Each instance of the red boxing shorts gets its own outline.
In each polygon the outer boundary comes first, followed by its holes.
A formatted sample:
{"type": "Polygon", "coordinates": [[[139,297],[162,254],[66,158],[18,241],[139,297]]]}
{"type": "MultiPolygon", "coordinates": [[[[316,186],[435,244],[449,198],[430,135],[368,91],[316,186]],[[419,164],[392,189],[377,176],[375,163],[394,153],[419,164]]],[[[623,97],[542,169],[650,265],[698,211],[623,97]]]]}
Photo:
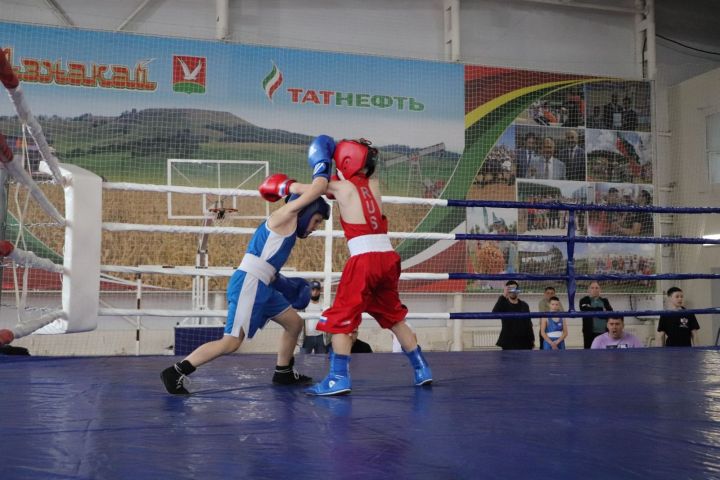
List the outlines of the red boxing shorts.
{"type": "Polygon", "coordinates": [[[370,252],[350,257],[343,270],[333,305],[322,314],[317,330],[329,333],[350,333],[360,325],[362,312],[368,312],[384,328],[389,328],[405,319],[408,309],[399,301],[398,286],[401,269],[400,256],[394,251],[384,251],[382,252],[370,252]]]}

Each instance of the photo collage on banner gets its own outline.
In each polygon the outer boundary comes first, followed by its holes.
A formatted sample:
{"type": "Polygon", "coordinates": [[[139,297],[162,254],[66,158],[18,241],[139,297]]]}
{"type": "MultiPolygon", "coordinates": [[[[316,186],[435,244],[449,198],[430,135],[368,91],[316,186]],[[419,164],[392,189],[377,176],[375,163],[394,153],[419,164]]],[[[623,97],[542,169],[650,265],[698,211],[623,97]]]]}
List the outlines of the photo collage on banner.
{"type": "MultiPolygon", "coordinates": [[[[605,205],[653,205],[653,173],[650,84],[645,82],[596,79],[526,72],[505,71],[506,79],[516,90],[511,95],[499,90],[496,96],[510,97],[506,113],[518,112],[492,145],[486,144],[486,154],[468,192],[468,199],[504,200],[537,203],[554,202],[605,205]]],[[[566,274],[567,248],[563,242],[468,242],[469,263],[475,273],[566,274]]],[[[468,209],[467,233],[496,233],[505,232],[537,236],[563,236],[567,234],[569,212],[560,210],[536,209],[468,209]]],[[[656,246],[619,243],[595,244],[576,243],[574,256],[576,274],[655,274],[656,246]]],[[[576,236],[654,236],[653,214],[644,212],[576,212],[576,236]]],[[[618,288],[631,291],[647,291],[655,287],[651,282],[608,282],[609,291],[618,288]]],[[[468,281],[468,291],[500,290],[504,282],[494,281],[468,281]]],[[[560,291],[566,290],[565,282],[526,282],[525,289],[540,291],[550,284],[560,291]]],[[[587,284],[581,282],[577,288],[584,289],[587,284]]]]}

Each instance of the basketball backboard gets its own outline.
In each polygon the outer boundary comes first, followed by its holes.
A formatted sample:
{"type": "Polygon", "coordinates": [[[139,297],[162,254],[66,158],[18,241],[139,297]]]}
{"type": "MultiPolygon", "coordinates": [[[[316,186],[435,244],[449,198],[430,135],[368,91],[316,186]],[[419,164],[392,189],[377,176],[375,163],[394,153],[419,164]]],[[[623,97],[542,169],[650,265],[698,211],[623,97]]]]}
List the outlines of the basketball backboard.
{"type": "Polygon", "coordinates": [[[233,218],[244,219],[265,219],[269,214],[269,204],[258,197],[247,197],[220,195],[212,192],[212,189],[236,189],[241,190],[254,189],[269,173],[269,163],[264,161],[195,159],[167,159],[167,186],[208,188],[208,192],[200,195],[167,192],[168,219],[203,219],[214,215],[211,209],[222,208],[236,209],[233,218]]]}

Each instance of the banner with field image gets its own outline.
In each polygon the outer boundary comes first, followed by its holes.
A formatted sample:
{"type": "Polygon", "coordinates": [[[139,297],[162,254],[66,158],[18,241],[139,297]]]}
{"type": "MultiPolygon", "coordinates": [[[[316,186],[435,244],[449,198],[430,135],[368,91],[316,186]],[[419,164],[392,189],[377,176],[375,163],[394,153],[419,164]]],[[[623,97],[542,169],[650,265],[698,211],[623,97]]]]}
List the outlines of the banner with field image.
{"type": "MultiPolygon", "coordinates": [[[[558,192],[589,189],[596,184],[652,184],[652,166],[648,84],[557,73],[203,41],[1,23],[2,47],[17,73],[33,109],[61,161],[82,166],[110,181],[254,189],[266,172],[283,172],[303,182],[311,179],[306,160],[307,144],[319,133],[337,138],[367,138],[381,151],[377,174],[384,194],[412,197],[511,200],[526,198],[520,185],[543,185],[558,192]],[[613,164],[612,175],[601,166],[613,164]]],[[[462,242],[407,239],[394,242],[407,272],[459,272],[487,270],[479,259],[502,254],[503,271],[522,270],[532,256],[514,244],[467,245],[462,242]]],[[[142,223],[200,225],[207,208],[219,200],[175,196],[171,206],[165,194],[107,192],[104,199],[104,220],[142,223]],[[167,212],[176,207],[189,215],[182,220],[167,212]]],[[[392,231],[465,233],[489,228],[494,222],[465,209],[385,205],[392,231]]],[[[193,265],[197,248],[196,236],[184,234],[169,244],[149,234],[132,240],[142,247],[103,248],[103,264],[193,265]]],[[[0,129],[25,156],[37,176],[38,153],[24,143],[22,131],[8,101],[0,104],[0,129]]],[[[212,265],[236,266],[248,239],[219,235],[210,239],[212,265]]],[[[287,266],[299,270],[322,270],[322,240],[308,239],[297,247],[287,266]]],[[[433,282],[403,282],[401,288],[408,291],[457,291],[494,289],[498,286],[461,281],[433,282]]],[[[62,254],[62,239],[28,227],[27,234],[47,256],[62,254]]],[[[266,206],[261,200],[245,198],[237,209],[248,217],[233,224],[254,227],[266,206]]],[[[527,211],[504,217],[506,227],[522,233],[528,230],[527,211]]],[[[340,271],[348,255],[343,240],[337,238],[332,270],[340,271]]],[[[166,287],[183,288],[182,280],[174,280],[166,287]]],[[[108,243],[117,240],[116,234],[105,234],[108,243]]],[[[649,188],[634,189],[638,199],[649,188]]]]}

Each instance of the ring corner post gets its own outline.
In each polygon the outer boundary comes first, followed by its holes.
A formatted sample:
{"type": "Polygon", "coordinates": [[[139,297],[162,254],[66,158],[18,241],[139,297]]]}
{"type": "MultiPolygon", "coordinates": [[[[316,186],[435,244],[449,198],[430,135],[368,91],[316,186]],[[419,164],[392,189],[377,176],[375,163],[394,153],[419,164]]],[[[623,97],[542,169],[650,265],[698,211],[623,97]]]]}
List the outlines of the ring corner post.
{"type": "Polygon", "coordinates": [[[64,265],[62,292],[62,307],[67,316],[67,333],[88,331],[96,329],[99,300],[101,244],[102,226],[102,179],[93,173],[74,165],[63,164],[60,169],[67,181],[64,188],[66,217],[64,265]]]}

